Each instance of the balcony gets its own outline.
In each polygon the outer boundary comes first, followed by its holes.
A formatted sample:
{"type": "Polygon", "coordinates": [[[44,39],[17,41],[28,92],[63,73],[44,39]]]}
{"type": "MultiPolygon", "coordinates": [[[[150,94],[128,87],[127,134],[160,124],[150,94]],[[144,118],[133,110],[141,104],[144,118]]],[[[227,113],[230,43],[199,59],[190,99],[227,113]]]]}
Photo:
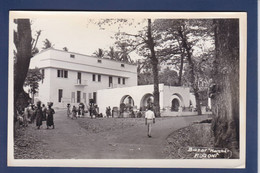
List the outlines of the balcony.
{"type": "Polygon", "coordinates": [[[82,87],[87,86],[87,80],[81,80],[77,79],[77,81],[76,79],[74,85],[77,86],[84,86],[82,87]]]}

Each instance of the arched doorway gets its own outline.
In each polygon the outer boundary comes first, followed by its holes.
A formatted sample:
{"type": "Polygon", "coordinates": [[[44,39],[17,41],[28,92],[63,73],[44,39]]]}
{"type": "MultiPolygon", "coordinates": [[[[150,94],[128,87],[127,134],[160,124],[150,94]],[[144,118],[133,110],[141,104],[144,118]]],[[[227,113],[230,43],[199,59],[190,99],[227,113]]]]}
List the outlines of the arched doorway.
{"type": "Polygon", "coordinates": [[[174,98],[171,103],[171,111],[177,112],[179,110],[180,104],[179,100],[176,98],[174,98]]]}
{"type": "Polygon", "coordinates": [[[182,97],[179,93],[176,93],[172,94],[172,95],[169,101],[170,101],[169,103],[171,108],[171,112],[172,111],[176,112],[180,110],[179,109],[181,106],[182,108],[185,107],[184,102],[182,97]]]}
{"type": "Polygon", "coordinates": [[[134,106],[134,102],[133,98],[129,95],[126,95],[122,97],[120,102],[121,103],[119,104],[124,103],[125,105],[134,106]]]}
{"type": "Polygon", "coordinates": [[[150,93],[148,93],[144,95],[141,100],[140,105],[140,109],[144,111],[145,110],[149,107],[153,107],[154,99],[153,95],[150,93]]]}
{"type": "Polygon", "coordinates": [[[120,101],[120,108],[123,109],[130,109],[134,107],[134,102],[133,98],[129,95],[126,95],[122,97],[120,101]]]}

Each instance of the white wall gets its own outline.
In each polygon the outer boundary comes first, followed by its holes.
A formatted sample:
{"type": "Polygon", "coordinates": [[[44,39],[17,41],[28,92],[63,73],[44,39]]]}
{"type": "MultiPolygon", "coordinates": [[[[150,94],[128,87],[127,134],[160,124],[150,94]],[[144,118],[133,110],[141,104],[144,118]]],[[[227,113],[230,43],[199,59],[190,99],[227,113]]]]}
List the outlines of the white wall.
{"type": "Polygon", "coordinates": [[[113,87],[118,87],[137,86],[137,74],[135,65],[124,64],[126,67],[121,67],[122,62],[117,62],[105,59],[101,59],[102,63],[97,62],[98,58],[72,53],[76,56],[73,58],[70,57],[70,53],[53,49],[49,49],[43,51],[35,56],[31,61],[30,68],[34,68],[36,67],[40,68],[45,69],[45,78],[43,83],[39,82],[39,94],[38,98],[43,102],[46,103],[50,101],[54,103],[54,107],[60,107],[65,108],[67,103],[71,103],[72,99],[71,98],[72,92],[75,92],[75,103],[72,103],[72,105],[78,105],[76,98],[77,98],[77,91],[81,91],[81,102],[83,102],[83,93],[86,93],[86,102],[88,105],[89,97],[89,93],[91,93],[93,99],[93,92],[96,92],[98,90],[105,89],[109,88],[109,76],[113,76],[113,87]],[[57,77],[57,70],[68,70],[68,78],[63,78],[57,77]],[[82,83],[86,83],[88,85],[75,85],[77,82],[77,73],[81,71],[81,77],[82,83]],[[59,88],[63,90],[63,96],[61,104],[58,101],[58,92],[59,88]],[[94,73],[96,75],[96,79],[94,82],[91,78],[94,73]],[[101,76],[101,80],[102,81],[98,82],[98,74],[102,75],[101,76]],[[118,80],[119,76],[121,79],[121,84],[118,84],[118,80]],[[123,78],[125,78],[125,84],[123,84],[123,78]]]}
{"type": "Polygon", "coordinates": [[[43,68],[50,67],[55,68],[59,68],[63,69],[80,71],[84,72],[100,74],[109,75],[117,77],[121,77],[128,78],[127,82],[127,86],[136,86],[137,84],[137,67],[138,66],[107,59],[102,59],[85,55],[78,54],[52,49],[48,49],[41,52],[32,58],[30,65],[30,68],[36,68],[34,67],[43,68]],[[70,57],[71,54],[75,55],[74,59],[70,57]],[[98,63],[98,59],[102,61],[102,63],[98,63]],[[125,67],[121,67],[121,64],[125,65],[123,66],[125,67]]]}
{"type": "Polygon", "coordinates": [[[164,107],[171,107],[171,102],[173,98],[174,93],[175,94],[179,95],[183,99],[183,103],[182,106],[187,107],[189,106],[190,95],[190,91],[189,88],[185,87],[176,87],[168,86],[164,86],[163,90],[164,96],[164,107]]]}

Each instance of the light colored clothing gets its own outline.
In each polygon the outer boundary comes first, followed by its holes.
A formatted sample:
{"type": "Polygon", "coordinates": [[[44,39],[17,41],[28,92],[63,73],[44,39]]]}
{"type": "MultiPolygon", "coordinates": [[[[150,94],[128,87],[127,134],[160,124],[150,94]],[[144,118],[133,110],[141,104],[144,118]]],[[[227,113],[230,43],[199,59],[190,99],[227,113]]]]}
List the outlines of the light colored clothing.
{"type": "Polygon", "coordinates": [[[153,120],[155,119],[155,115],[153,111],[149,110],[145,112],[145,119],[147,119],[148,132],[147,130],[147,132],[149,137],[151,137],[152,124],[155,122],[153,120]]]}
{"type": "Polygon", "coordinates": [[[149,120],[151,120],[155,118],[155,115],[153,111],[149,110],[145,113],[145,118],[149,120]]]}

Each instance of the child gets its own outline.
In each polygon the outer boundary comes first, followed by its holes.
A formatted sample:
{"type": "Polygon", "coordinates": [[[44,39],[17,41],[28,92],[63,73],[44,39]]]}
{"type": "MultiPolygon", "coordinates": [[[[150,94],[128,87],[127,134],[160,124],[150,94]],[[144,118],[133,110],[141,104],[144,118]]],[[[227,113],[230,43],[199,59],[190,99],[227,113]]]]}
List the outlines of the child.
{"type": "Polygon", "coordinates": [[[147,134],[150,139],[151,135],[152,124],[155,123],[155,117],[154,113],[151,109],[151,107],[148,107],[148,110],[145,114],[145,125],[148,125],[148,134],[147,134]]]}

